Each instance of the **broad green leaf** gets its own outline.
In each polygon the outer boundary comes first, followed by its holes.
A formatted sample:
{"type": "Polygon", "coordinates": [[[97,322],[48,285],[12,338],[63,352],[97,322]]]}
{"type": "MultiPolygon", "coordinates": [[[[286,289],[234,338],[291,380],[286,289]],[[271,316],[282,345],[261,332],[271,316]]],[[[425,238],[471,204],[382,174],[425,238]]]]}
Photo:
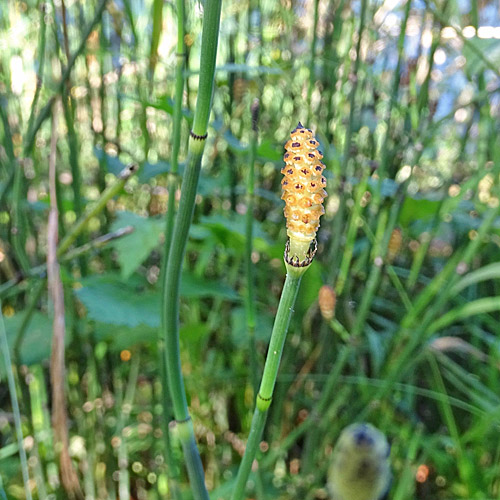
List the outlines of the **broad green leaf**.
{"type": "MultiPolygon", "coordinates": [[[[147,289],[139,279],[129,279],[126,283],[114,274],[87,277],[81,281],[82,287],[75,290],[75,294],[87,309],[88,316],[94,321],[133,328],[143,325],[158,329],[160,323],[161,294],[159,289],[147,289]]],[[[181,296],[187,298],[219,297],[223,299],[237,301],[240,297],[231,287],[217,281],[210,281],[196,277],[190,273],[183,273],[181,280],[181,296]]]]}
{"type": "MultiPolygon", "coordinates": [[[[249,152],[249,145],[243,143],[231,133],[231,131],[227,130],[221,120],[215,120],[210,124],[218,133],[222,134],[224,139],[228,144],[229,149],[236,154],[243,155],[247,155],[249,152]]],[[[282,145],[277,147],[271,140],[264,140],[257,146],[257,156],[262,159],[274,162],[278,162],[282,160],[284,152],[282,145]]]]}
{"type": "Polygon", "coordinates": [[[307,310],[314,302],[318,300],[318,293],[323,283],[321,277],[321,266],[317,265],[311,265],[308,271],[303,276],[295,307],[296,310],[307,310]]]}
{"type": "Polygon", "coordinates": [[[403,205],[399,219],[400,224],[405,227],[409,226],[412,222],[426,220],[435,216],[440,208],[441,202],[440,200],[434,200],[423,198],[418,198],[406,197],[403,203],[403,205]]]}
{"type": "MultiPolygon", "coordinates": [[[[244,215],[234,214],[231,218],[216,214],[214,215],[206,216],[201,218],[201,225],[211,230],[219,239],[225,245],[229,244],[230,239],[233,238],[237,244],[241,244],[245,242],[246,226],[246,216],[244,215]]],[[[268,245],[272,244],[269,238],[259,222],[254,220],[253,229],[253,233],[255,240],[259,240],[268,245]]]]}
{"type": "Polygon", "coordinates": [[[182,297],[191,298],[214,297],[230,300],[239,300],[240,298],[239,294],[232,288],[222,282],[211,280],[211,281],[202,279],[190,273],[183,272],[182,276],[180,289],[182,297]]]}
{"type": "Polygon", "coordinates": [[[94,276],[82,280],[83,287],[75,291],[76,296],[85,305],[89,318],[102,323],[132,327],[143,325],[156,328],[160,326],[160,296],[159,292],[149,290],[145,291],[138,287],[132,286],[128,283],[121,282],[116,275],[110,274],[106,275],[94,276]]]}
{"type": "MultiPolygon", "coordinates": [[[[48,315],[35,311],[27,328],[21,345],[20,360],[21,364],[31,365],[47,359],[50,357],[52,342],[52,320],[48,315]]],[[[4,317],[8,343],[12,353],[16,339],[15,338],[23,320],[25,313],[22,311],[9,318],[4,317]]],[[[66,345],[70,340],[70,328],[66,328],[66,345]]],[[[3,363],[0,363],[1,368],[0,373],[4,373],[4,368],[3,363]]]]}
{"type": "Polygon", "coordinates": [[[138,344],[158,340],[159,328],[143,324],[133,327],[100,322],[95,322],[95,332],[94,336],[97,341],[105,341],[109,343],[110,349],[119,350],[128,349],[138,344]]]}
{"type": "Polygon", "coordinates": [[[134,227],[134,232],[123,237],[113,240],[112,245],[116,250],[123,278],[128,278],[147,258],[150,254],[152,250],[158,246],[160,235],[164,227],[163,219],[150,217],[146,218],[130,212],[118,212],[117,217],[110,228],[114,231],[129,225],[134,227]]]}
{"type": "MultiPolygon", "coordinates": [[[[168,96],[161,96],[155,101],[145,101],[134,95],[130,94],[119,93],[117,96],[118,99],[125,99],[130,100],[141,103],[145,107],[150,107],[164,111],[169,114],[173,116],[174,104],[172,98],[168,96]]],[[[193,120],[193,113],[189,110],[183,107],[182,112],[183,117],[191,124],[193,120]]]]}
{"type": "Polygon", "coordinates": [[[144,163],[139,171],[138,176],[139,182],[145,183],[158,175],[170,172],[170,163],[162,161],[153,164],[146,162],[144,163]]]}
{"type": "Polygon", "coordinates": [[[366,330],[366,334],[370,355],[372,362],[374,374],[379,375],[386,353],[386,349],[383,342],[384,339],[382,335],[371,327],[367,326],[366,330]]]}

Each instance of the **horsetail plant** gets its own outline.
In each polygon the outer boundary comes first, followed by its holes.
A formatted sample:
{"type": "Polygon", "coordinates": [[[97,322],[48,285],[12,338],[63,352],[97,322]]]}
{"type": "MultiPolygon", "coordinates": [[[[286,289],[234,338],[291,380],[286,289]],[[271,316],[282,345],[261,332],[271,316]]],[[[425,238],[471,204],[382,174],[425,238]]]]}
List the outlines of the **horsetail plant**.
{"type": "Polygon", "coordinates": [[[271,404],[278,371],[290,320],[302,277],[311,264],[317,249],[316,238],[320,217],[324,212],[323,201],[327,194],[325,190],[327,180],[321,175],[325,167],[321,161],[323,154],[317,149],[319,144],[311,130],[304,128],[300,122],[291,133],[291,138],[285,145],[286,152],[284,156],[285,165],[281,171],[284,175],[282,182],[282,198],[285,202],[284,212],[287,222],[287,234],[289,238],[286,244],[284,258],[287,273],[274,324],[267,356],[257,398],[246,449],[239,469],[231,499],[238,500],[243,498],[246,484],[265,424],[269,408],[271,404]]]}
{"type": "MultiPolygon", "coordinates": [[[[165,252],[168,256],[163,284],[161,316],[161,327],[165,344],[165,354],[168,384],[178,433],[183,449],[192,490],[195,500],[208,500],[209,496],[205,485],[203,468],[195,439],[193,426],[187,405],[187,401],[180,360],[179,331],[179,291],[182,265],[190,226],[193,214],[197,187],[201,166],[201,162],[205,145],[212,98],[221,9],[221,0],[207,0],[204,5],[204,13],[200,62],[200,71],[198,93],[192,129],[190,133],[186,166],[181,187],[181,196],[172,234],[171,242],[165,239],[165,252]]],[[[181,123],[178,119],[177,126],[181,123]]]]}

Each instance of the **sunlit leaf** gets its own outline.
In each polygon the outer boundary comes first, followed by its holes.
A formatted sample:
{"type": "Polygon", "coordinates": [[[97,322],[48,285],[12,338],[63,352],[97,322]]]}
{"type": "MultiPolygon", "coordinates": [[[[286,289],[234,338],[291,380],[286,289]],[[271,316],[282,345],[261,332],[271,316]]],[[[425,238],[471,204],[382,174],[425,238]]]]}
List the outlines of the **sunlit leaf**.
{"type": "Polygon", "coordinates": [[[164,228],[164,223],[162,218],[142,217],[136,214],[129,212],[118,212],[117,217],[110,228],[114,231],[129,225],[134,227],[134,231],[130,234],[114,240],[112,244],[116,250],[123,277],[128,278],[142,263],[150,254],[152,250],[158,246],[161,234],[164,228]]]}

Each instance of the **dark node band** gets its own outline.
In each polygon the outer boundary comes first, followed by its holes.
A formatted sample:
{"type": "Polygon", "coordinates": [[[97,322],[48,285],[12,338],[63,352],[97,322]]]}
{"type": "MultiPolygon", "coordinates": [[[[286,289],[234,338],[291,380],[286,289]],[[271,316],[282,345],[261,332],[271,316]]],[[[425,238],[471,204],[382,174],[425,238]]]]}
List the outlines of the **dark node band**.
{"type": "Polygon", "coordinates": [[[183,424],[188,422],[192,419],[191,418],[189,415],[186,419],[180,420],[175,420],[176,424],[183,424]]]}
{"type": "Polygon", "coordinates": [[[267,398],[263,398],[259,393],[257,396],[260,400],[267,402],[271,401],[272,399],[272,397],[267,398]]]}
{"type": "Polygon", "coordinates": [[[191,130],[190,133],[190,135],[193,139],[198,140],[204,140],[208,137],[208,133],[205,134],[201,136],[196,134],[191,130]]]}
{"type": "Polygon", "coordinates": [[[288,239],[285,247],[284,258],[285,262],[291,266],[299,268],[306,267],[310,265],[316,253],[317,249],[317,240],[315,239],[312,241],[305,259],[302,261],[300,261],[298,256],[293,257],[289,255],[290,249],[290,242],[288,239]]]}

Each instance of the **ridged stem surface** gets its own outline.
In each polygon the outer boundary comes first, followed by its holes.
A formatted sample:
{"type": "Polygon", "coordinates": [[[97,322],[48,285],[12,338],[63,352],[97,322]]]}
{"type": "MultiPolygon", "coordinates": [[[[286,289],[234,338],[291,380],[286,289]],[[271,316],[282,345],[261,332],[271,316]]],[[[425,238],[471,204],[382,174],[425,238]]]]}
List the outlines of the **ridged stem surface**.
{"type": "Polygon", "coordinates": [[[196,193],[205,143],[212,97],[221,8],[221,0],[207,0],[204,5],[204,13],[198,94],[192,132],[189,142],[187,163],[181,187],[181,196],[173,230],[170,248],[166,248],[168,255],[167,265],[163,285],[163,296],[161,322],[162,333],[165,341],[165,354],[168,384],[179,436],[183,449],[194,498],[208,500],[209,496],[204,481],[204,474],[200,456],[195,440],[193,428],[189,413],[180,359],[179,332],[179,291],[182,265],[195,203],[196,193]]]}
{"type": "Polygon", "coordinates": [[[263,431],[272,399],[280,362],[289,325],[303,273],[308,267],[298,269],[287,265],[287,274],[273,328],[269,348],[258,394],[250,431],[244,455],[238,473],[231,500],[241,500],[244,496],[245,488],[263,431]]]}

